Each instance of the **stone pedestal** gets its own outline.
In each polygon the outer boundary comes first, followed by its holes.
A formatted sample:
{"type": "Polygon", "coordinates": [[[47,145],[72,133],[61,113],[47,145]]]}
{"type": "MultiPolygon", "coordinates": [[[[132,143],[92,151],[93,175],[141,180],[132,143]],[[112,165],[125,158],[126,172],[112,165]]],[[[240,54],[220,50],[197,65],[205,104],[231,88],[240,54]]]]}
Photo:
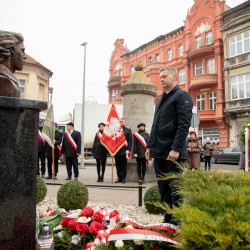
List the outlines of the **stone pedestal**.
{"type": "MultiPolygon", "coordinates": [[[[127,173],[126,180],[132,182],[138,182],[139,178],[138,180],[137,168],[137,164],[135,159],[130,159],[132,160],[128,160],[127,165],[127,173]]],[[[154,182],[156,181],[156,177],[153,165],[148,165],[148,163],[146,167],[145,182],[154,182]]]]}
{"type": "Polygon", "coordinates": [[[47,109],[47,103],[45,102],[5,97],[0,97],[0,249],[9,250],[30,250],[35,249],[36,221],[36,196],[37,162],[38,153],[37,152],[37,136],[39,115],[39,111],[47,109]]]}

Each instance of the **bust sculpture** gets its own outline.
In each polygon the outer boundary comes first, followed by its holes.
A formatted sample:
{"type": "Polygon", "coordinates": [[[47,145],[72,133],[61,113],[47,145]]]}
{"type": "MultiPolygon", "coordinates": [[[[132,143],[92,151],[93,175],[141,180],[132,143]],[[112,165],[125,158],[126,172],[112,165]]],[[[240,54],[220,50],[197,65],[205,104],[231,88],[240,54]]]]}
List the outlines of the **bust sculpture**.
{"type": "Polygon", "coordinates": [[[0,31],[0,96],[4,96],[11,97],[20,98],[20,94],[19,83],[18,79],[13,74],[16,70],[21,71],[23,68],[23,63],[26,58],[25,53],[25,49],[23,41],[23,36],[19,33],[4,31],[0,31]]]}

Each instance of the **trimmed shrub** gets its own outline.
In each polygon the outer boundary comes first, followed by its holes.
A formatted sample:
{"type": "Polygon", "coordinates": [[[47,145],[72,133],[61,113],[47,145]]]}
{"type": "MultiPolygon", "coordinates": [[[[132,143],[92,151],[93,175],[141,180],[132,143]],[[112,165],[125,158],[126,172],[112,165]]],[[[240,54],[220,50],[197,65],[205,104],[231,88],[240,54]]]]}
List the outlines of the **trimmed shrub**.
{"type": "Polygon", "coordinates": [[[58,206],[67,210],[81,209],[85,207],[87,207],[86,206],[88,202],[88,190],[86,185],[80,182],[76,181],[70,181],[65,184],[61,186],[57,194],[57,202],[58,206]]]}
{"type": "Polygon", "coordinates": [[[36,194],[36,204],[37,204],[42,201],[45,197],[47,193],[47,189],[45,181],[40,177],[37,177],[37,181],[36,194]]]}
{"type": "Polygon", "coordinates": [[[155,214],[159,214],[164,212],[164,209],[163,209],[158,206],[157,206],[153,204],[161,202],[161,197],[159,191],[158,185],[155,185],[151,187],[145,192],[144,199],[144,203],[146,210],[150,213],[155,214]]]}

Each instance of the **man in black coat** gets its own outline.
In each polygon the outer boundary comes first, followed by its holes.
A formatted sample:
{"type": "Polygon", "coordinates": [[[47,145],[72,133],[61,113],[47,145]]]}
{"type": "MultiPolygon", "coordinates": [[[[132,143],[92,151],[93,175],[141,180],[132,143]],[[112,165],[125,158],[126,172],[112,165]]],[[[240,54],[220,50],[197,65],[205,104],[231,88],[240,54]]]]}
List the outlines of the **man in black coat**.
{"type": "MultiPolygon", "coordinates": [[[[157,178],[164,174],[172,172],[177,173],[181,172],[181,169],[172,161],[176,161],[182,163],[187,159],[187,154],[186,139],[188,134],[192,116],[192,109],[193,105],[191,96],[185,91],[179,88],[176,81],[177,74],[175,69],[171,68],[165,68],[160,70],[160,79],[164,92],[156,104],[154,118],[150,136],[147,146],[146,155],[147,158],[154,158],[154,166],[157,178]]],[[[180,205],[181,197],[174,191],[176,191],[169,180],[159,180],[158,183],[162,201],[166,202],[171,207],[180,205]]],[[[171,214],[166,213],[163,222],[177,224],[177,222],[173,219],[171,214]]]]}
{"type": "Polygon", "coordinates": [[[120,121],[121,126],[122,126],[125,137],[127,142],[125,146],[124,146],[116,153],[115,158],[115,162],[116,166],[117,174],[118,179],[114,182],[116,183],[123,182],[121,183],[126,183],[127,165],[127,158],[129,158],[131,157],[132,139],[132,133],[130,128],[125,127],[126,122],[124,118],[121,118],[120,121]]]}
{"type": "MultiPolygon", "coordinates": [[[[58,170],[58,159],[60,158],[61,152],[61,148],[60,146],[62,142],[63,133],[59,131],[58,130],[58,125],[59,124],[55,123],[55,128],[54,145],[54,156],[55,172],[55,176],[57,176],[58,170]]],[[[46,141],[46,152],[47,162],[48,176],[45,178],[47,179],[51,179],[52,177],[52,148],[46,141]]]]}
{"type": "Polygon", "coordinates": [[[108,151],[100,142],[105,125],[104,123],[99,123],[98,126],[99,130],[96,134],[94,140],[94,142],[92,148],[92,152],[94,155],[95,160],[96,158],[97,168],[97,173],[98,177],[97,182],[103,182],[106,165],[107,155],[108,155],[108,151]],[[102,165],[102,170],[101,168],[102,165]]]}
{"type": "Polygon", "coordinates": [[[66,159],[67,174],[68,174],[67,178],[64,180],[71,180],[72,174],[72,165],[73,167],[74,174],[74,178],[77,182],[78,180],[79,173],[78,166],[78,157],[80,156],[81,152],[81,133],[77,131],[74,130],[74,123],[71,122],[67,124],[67,131],[64,135],[63,140],[61,153],[65,155],[66,159]]]}
{"type": "Polygon", "coordinates": [[[40,172],[39,161],[41,162],[41,177],[44,178],[45,178],[45,173],[46,169],[45,164],[45,141],[42,135],[42,131],[44,123],[40,118],[38,126],[39,127],[38,134],[38,160],[37,171],[37,175],[40,176],[40,172]]]}

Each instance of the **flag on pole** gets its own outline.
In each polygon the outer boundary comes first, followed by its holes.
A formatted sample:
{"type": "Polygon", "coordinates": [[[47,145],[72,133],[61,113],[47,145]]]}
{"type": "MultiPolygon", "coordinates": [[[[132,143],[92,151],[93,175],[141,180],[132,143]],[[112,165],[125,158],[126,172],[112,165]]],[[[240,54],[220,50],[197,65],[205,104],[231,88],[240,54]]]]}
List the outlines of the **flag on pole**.
{"type": "Polygon", "coordinates": [[[43,128],[42,133],[43,138],[45,139],[50,146],[54,149],[54,145],[53,143],[55,131],[54,122],[54,118],[53,105],[50,101],[49,106],[47,112],[46,118],[45,119],[43,128]]]}
{"type": "Polygon", "coordinates": [[[126,143],[126,139],[123,130],[122,126],[120,124],[119,118],[114,104],[112,104],[109,115],[108,116],[104,130],[102,134],[101,140],[100,140],[102,144],[109,152],[111,156],[114,156],[126,143]]]}

